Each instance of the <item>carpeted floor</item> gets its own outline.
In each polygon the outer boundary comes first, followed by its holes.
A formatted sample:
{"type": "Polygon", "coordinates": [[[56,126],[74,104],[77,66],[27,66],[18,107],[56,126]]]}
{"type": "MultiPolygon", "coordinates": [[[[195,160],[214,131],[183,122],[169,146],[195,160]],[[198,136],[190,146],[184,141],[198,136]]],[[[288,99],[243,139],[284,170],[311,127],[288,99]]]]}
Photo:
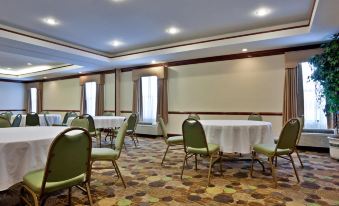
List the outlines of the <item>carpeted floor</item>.
{"type": "MultiPolygon", "coordinates": [[[[314,206],[321,205],[339,205],[339,162],[330,158],[328,154],[309,152],[302,152],[301,154],[305,167],[301,168],[296,158],[295,160],[302,183],[298,184],[293,172],[292,166],[285,160],[279,158],[278,171],[278,188],[273,188],[272,179],[268,170],[263,175],[260,164],[255,164],[254,178],[249,177],[250,161],[236,161],[224,160],[224,173],[221,177],[218,171],[219,165],[215,164],[215,175],[211,178],[212,187],[206,187],[207,181],[208,164],[207,159],[199,158],[198,171],[193,170],[193,159],[189,162],[189,166],[185,169],[183,182],[180,179],[180,175],[184,152],[177,150],[169,151],[164,166],[159,166],[165,149],[165,144],[162,139],[139,138],[140,143],[138,148],[134,148],[129,138],[127,138],[127,151],[123,150],[122,155],[118,162],[120,169],[127,184],[127,189],[125,189],[113,170],[95,170],[92,175],[91,190],[94,203],[101,206],[117,205],[121,206],[134,205],[146,206],[151,205],[193,205],[206,205],[210,206],[217,205],[249,205],[253,206],[268,205],[289,205],[293,206],[304,205],[314,206]]],[[[74,188],[72,201],[74,205],[83,205],[89,204],[85,194],[74,188]]],[[[49,198],[46,205],[67,205],[67,192],[49,198]]],[[[103,162],[95,165],[107,166],[111,164],[103,162]]]]}

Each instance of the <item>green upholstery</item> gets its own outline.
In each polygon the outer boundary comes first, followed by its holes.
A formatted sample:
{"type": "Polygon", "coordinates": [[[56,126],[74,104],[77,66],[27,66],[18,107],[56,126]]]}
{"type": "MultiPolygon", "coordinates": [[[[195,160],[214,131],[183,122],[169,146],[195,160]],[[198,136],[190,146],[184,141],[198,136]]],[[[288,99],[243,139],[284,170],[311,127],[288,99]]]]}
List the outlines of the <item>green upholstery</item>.
{"type": "Polygon", "coordinates": [[[287,155],[292,151],[289,149],[279,149],[278,147],[276,151],[276,144],[257,144],[253,146],[253,150],[257,152],[258,153],[263,154],[269,157],[276,155],[287,155]]]}
{"type": "Polygon", "coordinates": [[[82,120],[82,118],[86,118],[88,120],[89,124],[88,130],[91,135],[92,136],[96,136],[96,132],[94,120],[92,116],[88,114],[85,114],[80,117],[82,120]]]}
{"type": "MultiPolygon", "coordinates": [[[[119,159],[124,142],[124,139],[126,135],[126,131],[128,126],[128,122],[124,122],[122,126],[120,128],[115,141],[115,148],[114,150],[109,148],[92,148],[91,161],[91,165],[96,161],[110,161],[113,163],[113,167],[114,167],[117,174],[121,179],[124,186],[126,189],[126,185],[124,181],[118,166],[116,162],[119,159]]],[[[94,169],[109,169],[107,168],[91,168],[94,169]]]]}
{"type": "Polygon", "coordinates": [[[26,126],[40,126],[40,122],[39,117],[37,113],[27,113],[26,120],[26,126]]]}
{"type": "Polygon", "coordinates": [[[11,127],[20,127],[21,122],[22,118],[22,116],[23,115],[20,114],[16,115],[16,116],[13,121],[11,127]]]}
{"type": "Polygon", "coordinates": [[[190,153],[198,154],[203,155],[207,155],[218,152],[220,149],[219,145],[213,144],[207,144],[208,148],[208,150],[205,148],[197,148],[187,147],[187,151],[190,153]]]}
{"type": "Polygon", "coordinates": [[[46,115],[48,114],[44,113],[44,118],[46,125],[46,126],[50,126],[50,124],[48,120],[46,115]]]}
{"type": "MultiPolygon", "coordinates": [[[[36,194],[41,192],[41,186],[43,181],[44,173],[44,169],[42,169],[38,170],[32,171],[26,174],[23,179],[23,183],[33,190],[36,194]]],[[[48,193],[73,186],[81,183],[84,182],[85,176],[86,175],[82,174],[78,176],[73,178],[64,180],[65,181],[51,182],[47,182],[45,188],[44,192],[48,193]]]]}
{"type": "Polygon", "coordinates": [[[257,121],[263,121],[263,119],[261,115],[256,113],[252,113],[248,118],[248,120],[257,121]]]}
{"type": "Polygon", "coordinates": [[[191,119],[200,120],[200,119],[199,115],[195,113],[191,113],[190,115],[189,113],[188,119],[191,119]]]}
{"type": "MultiPolygon", "coordinates": [[[[35,205],[39,204],[39,199],[41,199],[45,193],[48,193],[85,183],[90,203],[92,205],[89,188],[90,167],[91,145],[91,139],[88,133],[85,129],[77,128],[68,128],[58,135],[51,144],[48,155],[45,169],[36,170],[28,173],[23,177],[24,188],[32,194],[34,194],[35,205]]],[[[20,196],[26,202],[30,201],[24,197],[26,196],[20,196]]]]}
{"type": "Polygon", "coordinates": [[[82,119],[77,118],[73,119],[70,126],[73,127],[78,127],[83,128],[87,130],[88,130],[89,126],[89,123],[87,119],[82,119]]]}
{"type": "Polygon", "coordinates": [[[127,131],[134,132],[136,128],[138,120],[138,115],[135,113],[134,113],[130,115],[128,119],[128,124],[127,131]]]}
{"type": "Polygon", "coordinates": [[[12,112],[3,112],[5,113],[1,113],[0,116],[1,117],[9,121],[11,121],[12,112]]]}
{"type": "Polygon", "coordinates": [[[182,145],[183,143],[183,136],[173,136],[168,138],[167,139],[167,143],[171,145],[182,145]]]}
{"type": "Polygon", "coordinates": [[[208,144],[206,138],[205,133],[203,127],[198,119],[188,118],[183,122],[182,126],[183,138],[185,154],[181,175],[182,180],[185,165],[188,159],[193,156],[195,157],[195,170],[197,170],[197,164],[198,160],[197,159],[198,155],[208,156],[209,158],[208,184],[208,187],[210,184],[210,177],[212,168],[213,160],[213,155],[218,154],[216,160],[220,159],[220,171],[222,174],[222,162],[220,149],[219,145],[213,144],[208,144]]]}
{"type": "Polygon", "coordinates": [[[162,132],[163,137],[166,143],[166,144],[175,145],[181,144],[182,146],[183,142],[183,137],[181,136],[176,136],[168,137],[167,129],[163,120],[161,117],[158,117],[159,124],[162,132]]]}
{"type": "Polygon", "coordinates": [[[6,119],[2,117],[0,117],[0,128],[4,128],[11,127],[11,126],[10,122],[6,119]]]}

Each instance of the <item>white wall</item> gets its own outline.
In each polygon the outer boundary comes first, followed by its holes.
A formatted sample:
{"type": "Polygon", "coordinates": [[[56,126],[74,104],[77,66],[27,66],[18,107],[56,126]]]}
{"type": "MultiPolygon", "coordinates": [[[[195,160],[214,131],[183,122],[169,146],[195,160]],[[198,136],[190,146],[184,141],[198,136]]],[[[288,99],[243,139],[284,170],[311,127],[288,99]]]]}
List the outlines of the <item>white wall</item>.
{"type": "MultiPolygon", "coordinates": [[[[169,100],[169,111],[200,111],[223,112],[282,112],[283,103],[284,70],[285,68],[284,55],[278,55],[265,57],[250,58],[235,60],[196,64],[172,67],[169,68],[168,92],[169,100]]],[[[170,133],[181,133],[181,123],[188,115],[184,115],[170,114],[168,128],[170,133]]],[[[281,128],[282,116],[264,116],[264,120],[272,122],[273,126],[273,133],[278,134],[281,128]]],[[[248,116],[214,115],[202,115],[202,119],[247,119],[248,116]]]]}
{"type": "MultiPolygon", "coordinates": [[[[0,110],[9,110],[11,109],[20,110],[25,109],[25,85],[22,83],[2,82],[0,80],[0,110]]],[[[15,113],[19,113],[17,112],[12,112],[15,113]]]]}
{"type": "Polygon", "coordinates": [[[113,73],[111,74],[106,74],[105,77],[104,94],[105,97],[104,102],[104,110],[115,110],[115,74],[113,73]]]}

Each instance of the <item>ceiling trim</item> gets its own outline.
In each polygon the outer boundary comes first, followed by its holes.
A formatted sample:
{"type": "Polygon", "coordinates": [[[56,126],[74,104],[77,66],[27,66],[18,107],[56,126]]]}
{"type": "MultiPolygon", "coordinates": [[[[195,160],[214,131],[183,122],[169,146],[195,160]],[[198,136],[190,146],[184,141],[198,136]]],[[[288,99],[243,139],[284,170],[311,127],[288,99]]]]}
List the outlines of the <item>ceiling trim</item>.
{"type": "Polygon", "coordinates": [[[299,25],[290,26],[291,24],[286,25],[286,27],[270,29],[265,31],[253,31],[248,33],[240,34],[239,33],[234,35],[221,37],[219,35],[218,37],[206,38],[191,40],[177,44],[175,44],[168,46],[160,46],[147,49],[147,48],[132,51],[113,55],[115,54],[106,53],[99,51],[80,46],[47,37],[36,34],[31,33],[2,25],[0,25],[0,31],[8,32],[14,34],[19,35],[41,41],[65,47],[83,52],[85,52],[103,57],[112,59],[116,58],[145,53],[175,48],[186,46],[190,46],[198,44],[214,42],[223,40],[227,40],[237,38],[269,33],[282,31],[295,29],[306,28],[310,26],[314,16],[316,9],[317,4],[319,0],[313,0],[312,4],[312,8],[309,16],[306,23],[299,25]]]}

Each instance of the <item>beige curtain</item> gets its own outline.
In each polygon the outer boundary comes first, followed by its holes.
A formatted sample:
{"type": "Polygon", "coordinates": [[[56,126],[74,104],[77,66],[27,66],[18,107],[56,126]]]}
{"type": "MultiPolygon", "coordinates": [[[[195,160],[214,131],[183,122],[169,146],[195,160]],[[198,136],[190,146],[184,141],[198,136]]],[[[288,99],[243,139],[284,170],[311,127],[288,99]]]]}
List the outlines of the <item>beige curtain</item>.
{"type": "Polygon", "coordinates": [[[41,89],[37,88],[37,113],[41,113],[43,111],[42,107],[43,91],[41,87],[41,89]]]}
{"type": "Polygon", "coordinates": [[[95,112],[97,116],[99,116],[103,115],[104,111],[104,85],[102,84],[97,84],[96,87],[96,112],[95,112]]]}
{"type": "Polygon", "coordinates": [[[87,106],[86,101],[86,88],[84,83],[82,86],[81,84],[81,93],[80,108],[80,114],[86,114],[87,112],[86,110],[87,106]]]}
{"type": "Polygon", "coordinates": [[[167,123],[168,121],[168,102],[167,85],[167,79],[158,79],[158,94],[157,111],[157,117],[160,116],[162,117],[164,122],[167,123]]]}
{"type": "Polygon", "coordinates": [[[284,93],[283,112],[283,124],[287,122],[289,119],[303,115],[304,111],[303,109],[304,107],[303,91],[302,76],[302,72],[301,65],[297,65],[297,67],[295,68],[287,68],[285,71],[284,93]]]}

